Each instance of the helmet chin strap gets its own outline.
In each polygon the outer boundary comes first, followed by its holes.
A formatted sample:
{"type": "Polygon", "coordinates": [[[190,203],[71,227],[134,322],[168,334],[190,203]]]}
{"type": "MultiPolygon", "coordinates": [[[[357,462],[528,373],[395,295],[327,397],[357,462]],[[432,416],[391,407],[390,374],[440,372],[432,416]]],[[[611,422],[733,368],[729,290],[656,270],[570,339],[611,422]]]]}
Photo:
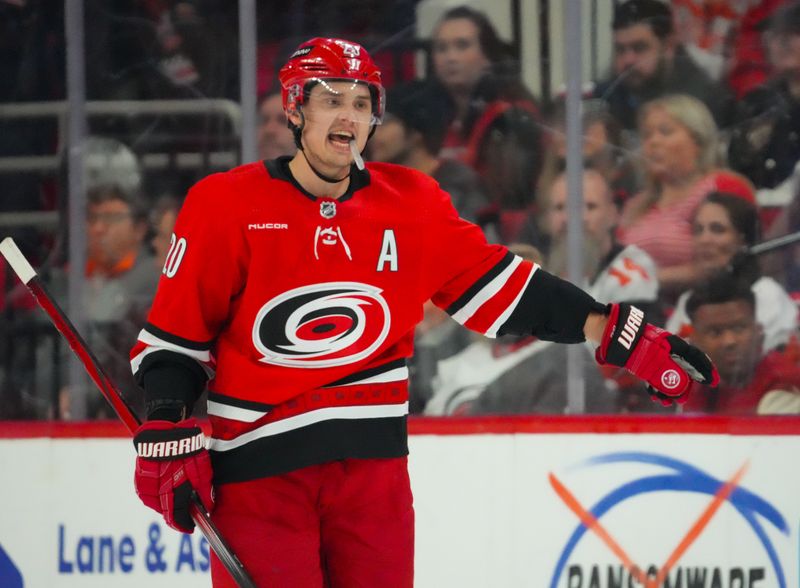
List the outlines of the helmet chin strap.
{"type": "Polygon", "coordinates": [[[301,148],[300,150],[304,157],[308,165],[314,174],[319,178],[324,181],[328,183],[335,184],[339,183],[349,178],[351,174],[350,170],[344,177],[338,179],[324,174],[319,171],[312,165],[307,156],[304,149],[301,148]]]}
{"type": "Polygon", "coordinates": [[[288,125],[293,132],[296,146],[303,155],[309,167],[316,176],[327,183],[333,184],[337,184],[342,182],[350,177],[351,173],[350,171],[343,177],[338,179],[324,174],[317,170],[311,163],[307,156],[301,139],[302,131],[305,125],[305,118],[301,109],[296,110],[301,119],[300,126],[296,125],[289,120],[288,125]]]}

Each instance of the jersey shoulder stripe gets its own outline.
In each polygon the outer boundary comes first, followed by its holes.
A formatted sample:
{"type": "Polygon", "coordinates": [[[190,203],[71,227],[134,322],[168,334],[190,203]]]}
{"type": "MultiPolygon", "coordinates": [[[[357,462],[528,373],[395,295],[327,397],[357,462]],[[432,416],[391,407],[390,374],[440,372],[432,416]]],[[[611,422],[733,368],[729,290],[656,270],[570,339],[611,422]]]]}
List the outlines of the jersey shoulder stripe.
{"type": "Polygon", "coordinates": [[[161,329],[149,322],[144,325],[143,330],[159,339],[187,349],[199,351],[209,350],[214,342],[212,341],[199,342],[175,335],[161,329]]]}
{"type": "Polygon", "coordinates": [[[137,341],[131,353],[131,367],[134,377],[138,378],[140,369],[147,358],[156,353],[166,351],[176,353],[191,358],[199,364],[209,379],[213,378],[215,371],[215,360],[210,350],[210,343],[193,342],[167,333],[158,329],[159,335],[154,334],[150,331],[152,327],[148,325],[140,331],[137,341]]]}

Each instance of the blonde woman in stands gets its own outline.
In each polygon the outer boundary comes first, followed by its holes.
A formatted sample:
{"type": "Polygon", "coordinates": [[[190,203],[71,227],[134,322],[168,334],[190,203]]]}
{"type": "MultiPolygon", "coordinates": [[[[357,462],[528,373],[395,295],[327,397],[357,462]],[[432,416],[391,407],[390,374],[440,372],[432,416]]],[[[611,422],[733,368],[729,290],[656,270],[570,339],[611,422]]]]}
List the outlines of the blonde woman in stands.
{"type": "Polygon", "coordinates": [[[687,95],[668,95],[646,103],[639,112],[639,128],[645,180],[645,189],[630,199],[624,207],[619,229],[619,240],[626,245],[637,245],[654,259],[659,269],[658,278],[662,291],[672,298],[694,282],[694,270],[691,262],[692,256],[691,228],[695,210],[706,195],[717,188],[719,157],[716,125],[707,107],[700,101],[687,95]]]}

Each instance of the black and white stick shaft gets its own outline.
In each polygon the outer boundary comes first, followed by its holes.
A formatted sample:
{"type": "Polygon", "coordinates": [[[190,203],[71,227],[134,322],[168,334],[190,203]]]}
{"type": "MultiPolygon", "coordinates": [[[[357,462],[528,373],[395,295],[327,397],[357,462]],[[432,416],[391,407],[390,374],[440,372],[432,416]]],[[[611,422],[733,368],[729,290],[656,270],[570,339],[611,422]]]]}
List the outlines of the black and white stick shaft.
{"type": "MultiPolygon", "coordinates": [[[[116,387],[106,374],[84,340],[66,315],[45,288],[37,273],[19,249],[13,239],[9,237],[0,242],[0,251],[21,281],[25,284],[37,302],[47,314],[53,324],[66,340],[72,350],[82,363],[88,374],[130,432],[134,432],[141,423],[116,387]]],[[[214,551],[240,588],[257,588],[255,584],[216,527],[196,494],[192,495],[191,518],[201,530],[214,551]]]]}

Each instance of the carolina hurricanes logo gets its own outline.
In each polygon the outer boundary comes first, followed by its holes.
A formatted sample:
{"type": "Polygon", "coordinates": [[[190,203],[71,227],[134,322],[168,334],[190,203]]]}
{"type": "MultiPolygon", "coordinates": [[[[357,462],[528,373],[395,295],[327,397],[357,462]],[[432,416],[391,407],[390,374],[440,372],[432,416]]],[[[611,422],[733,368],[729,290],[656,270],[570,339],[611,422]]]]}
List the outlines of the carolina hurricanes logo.
{"type": "Polygon", "coordinates": [[[321,368],[349,364],[365,358],[378,348],[386,339],[391,323],[388,305],[381,295],[382,290],[370,285],[352,282],[332,282],[301,287],[284,293],[266,303],[259,311],[253,327],[253,343],[262,356],[261,362],[292,367],[321,368]]]}

